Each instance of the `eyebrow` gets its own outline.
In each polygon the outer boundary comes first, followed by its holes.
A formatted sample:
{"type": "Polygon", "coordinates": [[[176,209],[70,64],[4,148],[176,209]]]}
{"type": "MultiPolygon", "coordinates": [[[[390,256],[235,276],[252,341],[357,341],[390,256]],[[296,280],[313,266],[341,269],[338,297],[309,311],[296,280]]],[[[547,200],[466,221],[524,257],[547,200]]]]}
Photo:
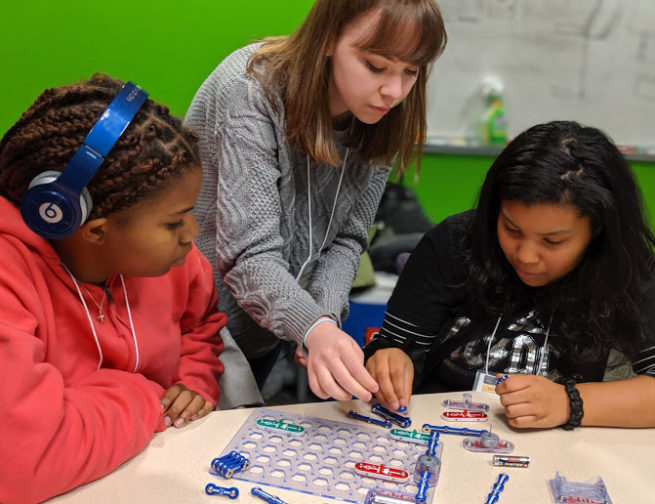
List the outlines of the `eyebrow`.
{"type": "Polygon", "coordinates": [[[401,60],[394,56],[386,56],[371,50],[362,48],[353,44],[353,47],[355,47],[361,51],[375,56],[380,57],[389,61],[399,63],[403,63],[408,66],[414,67],[418,67],[420,69],[421,65],[418,63],[414,63],[406,61],[401,60]]]}
{"type": "Polygon", "coordinates": [[[173,212],[169,215],[181,215],[188,212],[193,210],[195,206],[193,204],[193,206],[174,212],[173,212]]]}
{"type": "MultiPolygon", "coordinates": [[[[570,233],[572,231],[569,229],[560,229],[562,230],[553,231],[545,233],[540,233],[541,236],[561,235],[570,233]]],[[[500,213],[506,221],[507,221],[513,226],[519,229],[521,228],[513,222],[501,208],[500,213]]]]}

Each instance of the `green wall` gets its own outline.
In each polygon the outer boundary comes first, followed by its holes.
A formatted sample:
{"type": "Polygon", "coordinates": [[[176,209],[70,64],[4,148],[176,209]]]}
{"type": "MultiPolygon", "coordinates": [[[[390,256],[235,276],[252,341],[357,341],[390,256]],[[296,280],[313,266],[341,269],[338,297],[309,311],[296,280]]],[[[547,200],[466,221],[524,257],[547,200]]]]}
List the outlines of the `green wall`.
{"type": "MultiPolygon", "coordinates": [[[[290,33],[302,21],[314,0],[189,0],[185,2],[178,0],[107,0],[98,2],[75,0],[38,0],[16,1],[2,0],[0,11],[0,101],[0,136],[12,125],[43,89],[80,80],[100,71],[125,80],[133,80],[147,90],[155,100],[167,104],[175,115],[183,116],[196,90],[206,77],[227,54],[253,40],[267,36],[290,33]]],[[[492,158],[436,154],[426,154],[416,191],[428,215],[435,221],[472,206],[492,158]]],[[[655,202],[655,163],[632,163],[647,202],[655,202]]],[[[405,179],[411,182],[411,174],[405,179]]]]}
{"type": "Polygon", "coordinates": [[[155,100],[167,104],[173,113],[180,116],[184,114],[197,88],[220,61],[232,51],[258,38],[289,33],[297,27],[310,9],[314,0],[158,0],[84,0],[0,0],[0,135],[5,133],[43,89],[69,83],[86,78],[99,71],[124,80],[132,80],[142,86],[155,100]]]}

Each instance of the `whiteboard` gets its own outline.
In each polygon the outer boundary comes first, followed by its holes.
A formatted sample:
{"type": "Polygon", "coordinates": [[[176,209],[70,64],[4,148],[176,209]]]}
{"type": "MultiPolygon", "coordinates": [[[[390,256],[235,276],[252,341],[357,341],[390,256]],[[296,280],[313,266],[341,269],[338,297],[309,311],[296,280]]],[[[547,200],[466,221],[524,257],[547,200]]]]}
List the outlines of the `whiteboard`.
{"type": "Polygon", "coordinates": [[[434,65],[428,83],[428,141],[434,138],[475,138],[484,108],[482,81],[489,76],[495,76],[504,84],[503,101],[507,113],[509,138],[533,125],[552,120],[573,120],[605,130],[616,142],[624,145],[655,146],[655,0],[437,0],[444,16],[448,39],[446,50],[434,65]]]}

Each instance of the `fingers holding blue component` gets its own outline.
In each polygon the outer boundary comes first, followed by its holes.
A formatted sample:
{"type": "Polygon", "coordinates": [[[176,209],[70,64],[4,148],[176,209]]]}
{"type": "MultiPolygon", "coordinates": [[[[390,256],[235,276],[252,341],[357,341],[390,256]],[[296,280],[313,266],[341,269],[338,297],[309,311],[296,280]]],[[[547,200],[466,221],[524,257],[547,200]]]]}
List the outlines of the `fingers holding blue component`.
{"type": "Polygon", "coordinates": [[[369,358],[366,364],[366,368],[379,385],[379,389],[376,393],[376,398],[390,410],[395,411],[402,407],[406,407],[411,397],[414,372],[413,364],[408,355],[398,348],[388,348],[379,350],[369,358]]]}
{"type": "Polygon", "coordinates": [[[509,378],[509,375],[505,374],[501,375],[503,376],[498,377],[496,382],[496,386],[500,384],[509,378]]]}

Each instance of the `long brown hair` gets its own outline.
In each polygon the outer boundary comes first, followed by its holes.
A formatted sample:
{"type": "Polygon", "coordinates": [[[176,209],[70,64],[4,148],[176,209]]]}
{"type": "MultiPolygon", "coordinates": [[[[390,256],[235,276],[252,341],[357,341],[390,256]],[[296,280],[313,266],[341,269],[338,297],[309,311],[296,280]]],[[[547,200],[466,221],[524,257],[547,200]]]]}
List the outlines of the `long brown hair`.
{"type": "Polygon", "coordinates": [[[398,168],[403,171],[416,154],[420,157],[427,129],[426,112],[426,84],[431,63],[444,51],[447,38],[441,14],[435,0],[317,0],[301,26],[290,36],[268,38],[250,60],[248,71],[257,77],[263,86],[270,102],[275,106],[275,94],[281,90],[286,114],[286,131],[288,139],[317,161],[337,166],[340,160],[333,137],[333,127],[329,104],[328,89],[329,76],[328,51],[336,42],[346,25],[372,9],[379,9],[380,14],[370,36],[358,43],[360,49],[417,65],[419,69],[417,80],[405,100],[388,112],[378,123],[370,125],[355,120],[350,145],[358,147],[360,158],[365,162],[391,164],[397,154],[398,168]],[[260,72],[254,67],[262,63],[264,71],[260,72]]]}

